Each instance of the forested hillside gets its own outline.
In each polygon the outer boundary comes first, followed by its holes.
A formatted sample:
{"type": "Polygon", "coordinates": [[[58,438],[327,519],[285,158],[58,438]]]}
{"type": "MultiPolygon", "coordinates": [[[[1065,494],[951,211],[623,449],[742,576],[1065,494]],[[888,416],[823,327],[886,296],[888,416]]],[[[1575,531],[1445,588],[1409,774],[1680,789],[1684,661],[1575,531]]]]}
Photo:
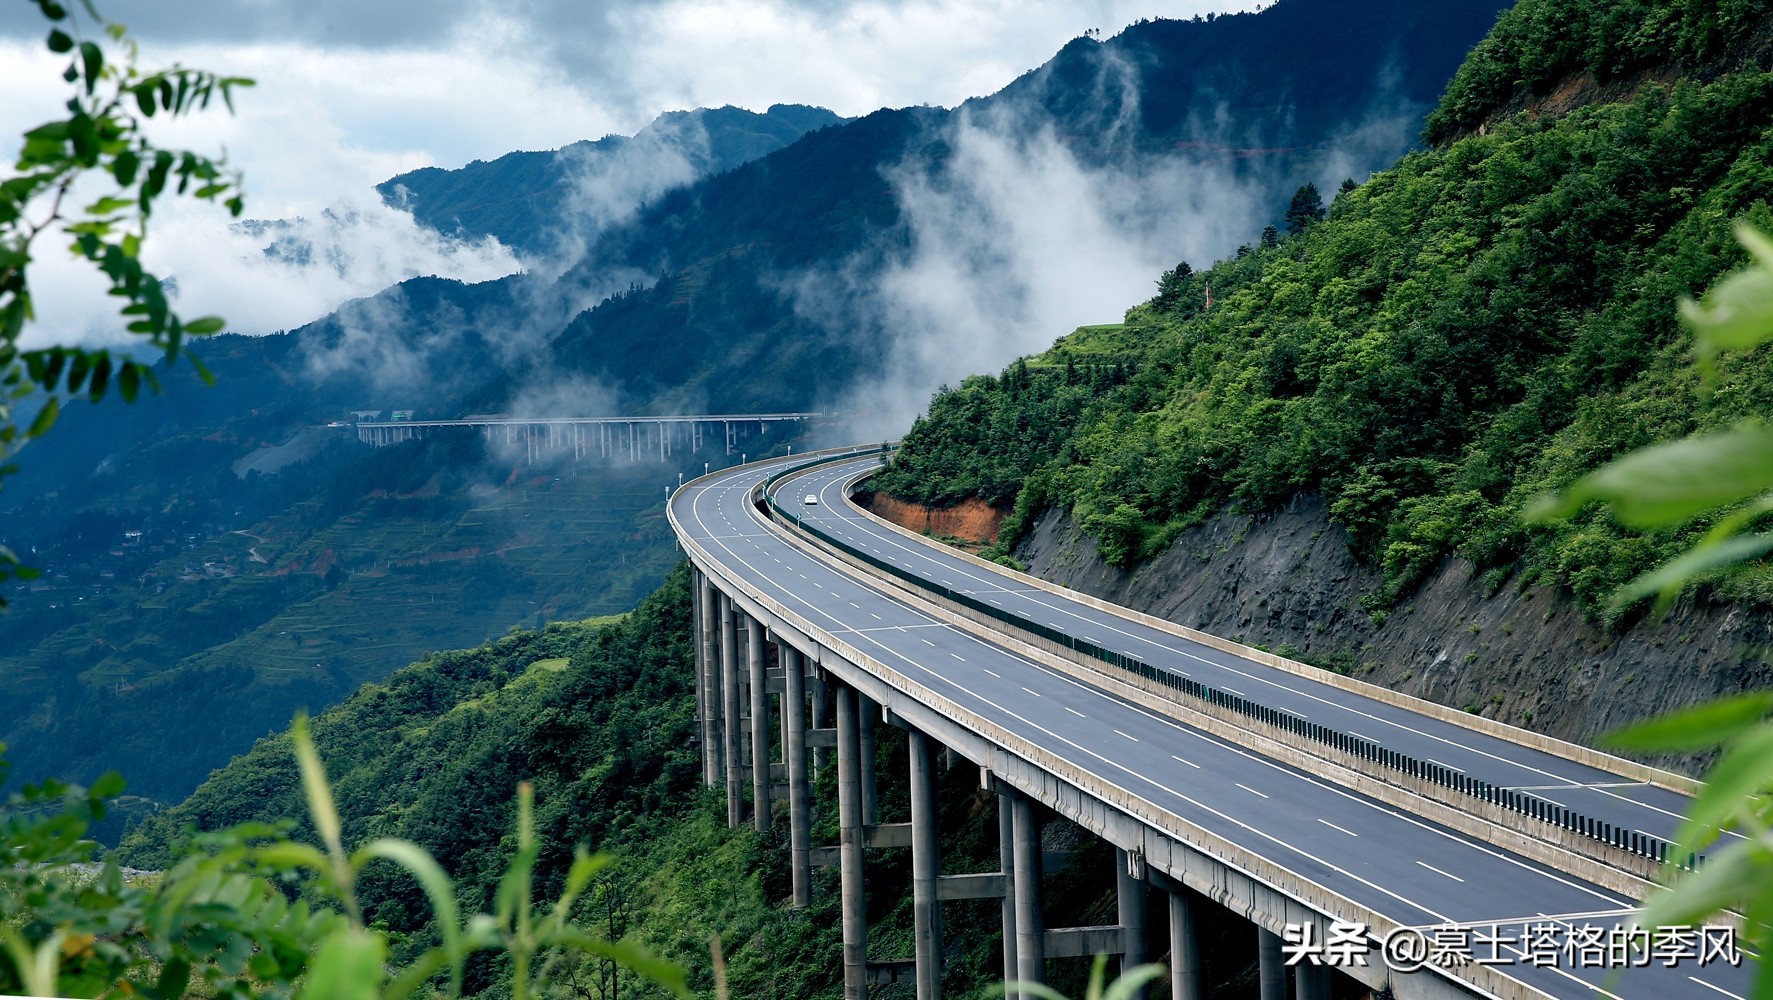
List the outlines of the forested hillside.
{"type": "MultiPolygon", "coordinates": [[[[976,376],[936,397],[878,486],[902,498],[941,506],[968,496],[1014,505],[1002,542],[1013,546],[1045,509],[1070,511],[1110,563],[1133,566],[1163,550],[1184,530],[1220,510],[1271,511],[1300,494],[1321,495],[1354,554],[1384,574],[1364,603],[1377,620],[1451,555],[1487,571],[1487,585],[1553,583],[1572,590],[1593,618],[1616,623],[1623,611],[1606,603],[1611,589],[1676,551],[1689,533],[1636,536],[1597,510],[1564,525],[1526,528],[1519,517],[1527,502],[1635,446],[1766,414],[1773,388],[1773,359],[1763,352],[1726,359],[1715,392],[1699,394],[1673,307],[1743,260],[1729,227],[1738,217],[1773,228],[1773,18],[1762,4],[1521,0],[1465,65],[1428,125],[1435,146],[1336,196],[1322,222],[1307,211],[1285,237],[1257,239],[1235,257],[1195,272],[1186,263],[1159,277],[1157,297],[1127,312],[1125,325],[1084,330],[994,376],[976,376]],[[1554,114],[1545,97],[1587,80],[1630,84],[1554,114]]],[[[1764,568],[1718,586],[1716,597],[1764,603],[1773,597],[1764,568]]]]}
{"type": "MultiPolygon", "coordinates": [[[[619,863],[589,890],[574,916],[603,937],[635,940],[685,966],[698,996],[714,993],[708,936],[721,935],[733,996],[797,998],[842,996],[837,870],[817,869],[812,908],[796,913],[781,905],[789,890],[786,823],[767,836],[727,828],[724,797],[702,787],[700,749],[695,740],[688,573],[682,566],[626,616],[519,632],[481,648],[433,654],[313,719],[312,732],[334,787],[347,845],[382,837],[406,837],[428,848],[454,877],[465,906],[487,909],[513,850],[510,834],[517,782],[533,781],[542,852],[536,869],[538,892],[552,899],[578,845],[615,854],[619,863]]],[[[187,801],[140,824],[121,848],[125,864],[158,869],[169,865],[184,831],[306,815],[290,738],[272,735],[214,774],[187,801]]],[[[979,791],[976,770],[962,765],[942,773],[940,796],[949,866],[981,870],[997,864],[996,818],[991,794],[979,791]]],[[[997,901],[974,901],[948,911],[958,929],[945,981],[952,995],[979,995],[1000,976],[997,901]]],[[[868,905],[877,954],[911,953],[910,851],[870,851],[868,905]]],[[[395,937],[395,961],[425,946],[430,908],[420,888],[391,869],[367,871],[358,894],[366,916],[395,937]]],[[[1098,905],[1112,851],[1093,842],[1052,878],[1048,897],[1057,912],[1085,912],[1098,905]]],[[[904,736],[882,726],[879,751],[883,820],[907,820],[904,736]]],[[[555,978],[582,996],[656,996],[624,978],[619,994],[604,968],[590,964],[555,978]]],[[[837,843],[835,768],[827,768],[815,785],[814,842],[837,843]]],[[[1254,957],[1237,943],[1213,960],[1219,976],[1234,980],[1254,957]]],[[[495,982],[499,969],[470,964],[470,993],[495,982]]],[[[1083,963],[1071,963],[1058,982],[1075,986],[1083,963]]],[[[312,842],[306,819],[294,837],[312,842]]]]}

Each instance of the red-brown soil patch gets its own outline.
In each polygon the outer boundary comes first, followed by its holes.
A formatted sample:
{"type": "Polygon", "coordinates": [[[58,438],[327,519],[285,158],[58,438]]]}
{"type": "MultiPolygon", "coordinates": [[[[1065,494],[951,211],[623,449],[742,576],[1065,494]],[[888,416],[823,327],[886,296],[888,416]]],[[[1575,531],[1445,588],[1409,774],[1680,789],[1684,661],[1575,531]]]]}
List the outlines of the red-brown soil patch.
{"type": "Polygon", "coordinates": [[[996,508],[974,497],[950,508],[933,508],[905,502],[883,494],[875,494],[866,505],[875,514],[898,525],[920,533],[938,536],[950,536],[977,545],[985,545],[995,541],[1007,510],[996,508]]]}

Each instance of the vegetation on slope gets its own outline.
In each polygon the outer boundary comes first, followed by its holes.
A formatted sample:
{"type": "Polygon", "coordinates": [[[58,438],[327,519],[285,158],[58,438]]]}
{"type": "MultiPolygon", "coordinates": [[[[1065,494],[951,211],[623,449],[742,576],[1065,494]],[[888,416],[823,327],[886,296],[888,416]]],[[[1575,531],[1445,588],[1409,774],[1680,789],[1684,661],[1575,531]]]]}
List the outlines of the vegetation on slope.
{"type": "MultiPolygon", "coordinates": [[[[936,398],[878,487],[919,503],[956,500],[955,485],[994,501],[1017,496],[1003,539],[1012,543],[1040,511],[1056,505],[1074,512],[1110,560],[1129,565],[1163,548],[1178,531],[1220,507],[1267,510],[1300,491],[1322,491],[1359,557],[1384,568],[1387,585],[1371,602],[1380,611],[1453,553],[1491,571],[1566,584],[1597,614],[1615,587],[1679,550],[1695,528],[1635,536],[1598,510],[1556,527],[1521,528],[1524,503],[1629,449],[1765,412],[1773,386],[1773,356],[1760,352],[1727,362],[1717,389],[1695,408],[1687,350],[1669,304],[1703,289],[1744,257],[1729,232],[1733,218],[1773,223],[1773,73],[1751,63],[1711,81],[1644,86],[1627,102],[1583,107],[1560,119],[1518,117],[1404,161],[1337,199],[1325,221],[1194,274],[1185,265],[1162,277],[1159,297],[1128,312],[1126,327],[1082,332],[997,377],[977,376],[936,398]]],[[[1554,14],[1578,24],[1588,4],[1566,0],[1517,6],[1485,43],[1486,59],[1529,50],[1526,28],[1554,14]]],[[[1692,35],[1697,57],[1758,49],[1738,36],[1692,35]]],[[[1734,596],[1764,597],[1772,576],[1739,577],[1734,596]]],[[[1664,23],[1678,4],[1639,7],[1646,25],[1664,23]]],[[[1441,121],[1466,102],[1470,81],[1450,91],[1441,121]]]]}
{"type": "MultiPolygon", "coordinates": [[[[538,896],[556,896],[577,844],[619,859],[589,890],[574,915],[610,939],[626,938],[688,968],[692,991],[713,994],[708,937],[721,935],[734,997],[836,997],[842,995],[838,870],[814,869],[813,906],[799,913],[785,908],[790,882],[785,821],[767,835],[727,828],[723,793],[704,789],[694,731],[688,573],[681,567],[627,616],[516,632],[482,648],[431,655],[312,720],[313,739],[331,778],[347,849],[380,837],[409,839],[429,851],[453,878],[464,911],[488,910],[515,848],[510,835],[518,782],[533,782],[540,854],[536,866],[538,896]]],[[[246,822],[306,816],[291,734],[280,732],[218,771],[186,801],[137,825],[119,851],[124,863],[152,870],[173,865],[188,830],[215,831],[246,822]]],[[[995,797],[978,788],[977,772],[963,762],[938,776],[946,872],[996,870],[998,855],[995,797]]],[[[1001,977],[997,900],[946,904],[949,995],[980,996],[1001,977]]],[[[357,884],[358,901],[371,925],[391,933],[397,965],[435,944],[424,890],[394,868],[369,868],[357,884]]],[[[893,957],[913,952],[909,850],[869,851],[867,893],[872,956],[893,957]]],[[[1088,923],[1112,919],[1113,898],[1102,893],[1114,857],[1108,845],[1087,837],[1066,865],[1049,875],[1046,895],[1051,911],[1088,923]]],[[[901,730],[880,728],[877,763],[883,822],[908,821],[906,742],[901,730]]],[[[555,979],[579,997],[656,996],[659,989],[625,979],[618,991],[607,980],[612,968],[589,963],[555,979]]],[[[826,768],[814,784],[813,840],[820,845],[837,843],[835,768],[826,768]]],[[[1238,934],[1212,959],[1215,981],[1243,982],[1255,955],[1238,934]]],[[[467,987],[497,996],[505,979],[497,957],[483,957],[469,964],[467,987]]],[[[1055,965],[1055,984],[1075,992],[1088,968],[1082,961],[1055,965]]],[[[299,842],[319,842],[305,818],[291,835],[299,842]]],[[[910,995],[909,981],[883,995],[910,995]]]]}

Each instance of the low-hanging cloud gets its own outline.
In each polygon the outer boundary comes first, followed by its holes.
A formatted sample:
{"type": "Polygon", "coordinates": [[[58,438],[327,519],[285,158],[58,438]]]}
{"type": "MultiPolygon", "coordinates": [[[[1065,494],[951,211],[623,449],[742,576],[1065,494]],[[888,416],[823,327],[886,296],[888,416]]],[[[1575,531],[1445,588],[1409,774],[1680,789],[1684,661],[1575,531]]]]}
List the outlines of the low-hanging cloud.
{"type": "Polygon", "coordinates": [[[859,388],[855,403],[840,407],[871,415],[863,436],[900,434],[938,386],[975,372],[994,371],[1018,356],[1042,349],[1080,325],[1118,321],[1127,307],[1150,297],[1156,275],[1182,260],[1209,261],[1249,235],[1251,222],[1262,214],[1261,189],[1222,170],[1175,157],[1128,157],[1108,165],[1087,165],[1060,141],[1049,124],[1031,130],[1022,116],[963,114],[951,133],[952,157],[938,169],[919,162],[901,164],[890,171],[909,245],[879,267],[858,256],[841,269],[803,274],[790,286],[798,312],[828,328],[862,325],[888,344],[882,379],[859,388]]]}

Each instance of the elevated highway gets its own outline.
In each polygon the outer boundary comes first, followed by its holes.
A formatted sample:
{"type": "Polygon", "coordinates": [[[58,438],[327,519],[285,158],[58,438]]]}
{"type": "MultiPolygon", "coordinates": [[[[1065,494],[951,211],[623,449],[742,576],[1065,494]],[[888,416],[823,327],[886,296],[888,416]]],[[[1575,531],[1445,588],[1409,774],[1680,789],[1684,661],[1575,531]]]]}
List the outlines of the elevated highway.
{"type": "Polygon", "coordinates": [[[1136,963],[1157,950],[1145,918],[1149,889],[1167,893],[1173,996],[1199,996],[1193,901],[1203,895],[1258,924],[1264,999],[1329,997],[1331,958],[1341,974],[1398,997],[1745,997],[1749,972],[1714,953],[1706,963],[1665,942],[1634,953],[1625,926],[1661,860],[1692,785],[1682,778],[1429,705],[1134,614],[933,545],[848,504],[849,486],[880,460],[877,452],[790,472],[790,462],[759,463],[701,477],[677,491],[668,513],[697,574],[698,675],[707,779],[727,787],[730,821],[755,823],[790,822],[796,902],[805,905],[810,864],[836,853],[843,874],[846,993],[862,997],[871,978],[905,971],[917,977],[920,998],[940,995],[943,898],[1001,898],[1007,976],[1040,981],[1048,957],[1109,951],[1136,963]],[[1114,843],[1118,855],[1119,922],[1105,927],[1048,928],[1040,891],[1039,816],[1049,810],[1114,843]],[[993,877],[943,875],[930,779],[937,744],[980,766],[983,784],[1000,795],[1002,867],[993,877]],[[911,846],[918,949],[913,962],[869,961],[863,903],[866,846],[911,846]],[[909,732],[912,824],[881,826],[873,799],[872,726],[883,721],[909,732]],[[831,853],[807,843],[808,766],[835,746],[844,841],[831,853]],[[1411,962],[1411,951],[1439,947],[1443,961],[1411,962]],[[1284,952],[1307,959],[1288,973],[1284,952]],[[1584,951],[1604,941],[1620,954],[1584,951]]]}

